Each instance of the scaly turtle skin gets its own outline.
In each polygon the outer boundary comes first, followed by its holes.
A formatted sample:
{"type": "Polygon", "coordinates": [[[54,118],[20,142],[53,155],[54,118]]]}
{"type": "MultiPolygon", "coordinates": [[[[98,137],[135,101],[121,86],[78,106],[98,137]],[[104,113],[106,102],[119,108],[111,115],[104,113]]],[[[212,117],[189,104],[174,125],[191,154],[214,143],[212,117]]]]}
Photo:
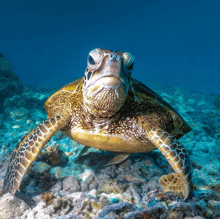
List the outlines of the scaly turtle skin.
{"type": "Polygon", "coordinates": [[[52,95],[45,103],[45,107],[48,115],[48,119],[42,123],[27,135],[23,137],[12,154],[4,182],[4,192],[8,191],[13,194],[19,189],[22,180],[28,169],[41,150],[56,132],[60,130],[70,138],[86,146],[82,152],[83,153],[90,147],[111,151],[118,152],[117,156],[106,165],[110,165],[120,163],[126,159],[133,153],[139,153],[159,149],[170,165],[175,172],[161,177],[160,182],[165,191],[171,191],[175,192],[186,199],[190,192],[191,167],[187,153],[182,144],[176,140],[188,133],[191,129],[178,113],[158,95],[139,81],[131,77],[134,60],[133,56],[129,53],[117,52],[109,50],[103,50],[98,48],[91,51],[88,57],[87,66],[84,77],[77,80],[65,86],[52,95]]]}

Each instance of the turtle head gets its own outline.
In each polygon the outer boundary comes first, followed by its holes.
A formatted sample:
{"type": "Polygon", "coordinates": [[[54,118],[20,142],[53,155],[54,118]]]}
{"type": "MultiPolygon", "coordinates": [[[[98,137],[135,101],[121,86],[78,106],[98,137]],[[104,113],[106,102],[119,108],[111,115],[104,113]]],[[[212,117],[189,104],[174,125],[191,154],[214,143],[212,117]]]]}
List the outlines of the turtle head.
{"type": "Polygon", "coordinates": [[[134,57],[129,53],[118,52],[109,50],[104,50],[97,48],[89,52],[87,63],[87,67],[83,81],[83,100],[85,106],[91,114],[100,116],[104,117],[108,117],[116,113],[123,105],[126,98],[128,94],[130,83],[131,74],[134,62],[134,57]]]}

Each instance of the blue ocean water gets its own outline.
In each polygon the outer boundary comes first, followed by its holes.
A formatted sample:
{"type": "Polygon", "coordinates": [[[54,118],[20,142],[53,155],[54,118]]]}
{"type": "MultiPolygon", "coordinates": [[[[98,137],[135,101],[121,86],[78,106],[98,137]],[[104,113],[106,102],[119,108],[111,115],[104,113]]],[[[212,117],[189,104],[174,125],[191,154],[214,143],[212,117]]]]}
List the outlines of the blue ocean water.
{"type": "Polygon", "coordinates": [[[86,59],[89,51],[97,47],[121,51],[129,51],[136,59],[133,76],[145,83],[152,79],[156,81],[160,80],[164,83],[171,83],[171,87],[176,85],[207,93],[219,93],[219,4],[217,0],[209,1],[204,0],[180,1],[171,0],[167,1],[120,0],[104,1],[92,0],[74,1],[66,0],[62,2],[58,1],[46,1],[40,0],[35,2],[26,0],[16,1],[1,1],[0,13],[1,31],[0,51],[6,57],[10,58],[13,72],[19,76],[24,84],[40,88],[43,87],[58,88],[82,76],[86,67],[86,59]]]}
{"type": "MultiPolygon", "coordinates": [[[[1,24],[0,47],[0,194],[3,187],[3,183],[9,161],[10,156],[18,141],[47,118],[44,104],[47,98],[59,88],[83,76],[89,51],[97,47],[130,52],[136,59],[133,73],[133,77],[148,85],[175,109],[193,129],[180,140],[188,151],[192,166],[192,189],[189,199],[185,202],[178,202],[184,206],[180,211],[186,216],[206,216],[213,219],[220,217],[220,181],[219,177],[220,165],[220,157],[219,142],[220,138],[219,117],[220,100],[219,95],[219,14],[217,1],[176,1],[172,0],[164,1],[148,1],[114,0],[110,1],[86,0],[76,2],[70,1],[42,1],[32,2],[25,0],[17,1],[11,0],[0,3],[0,20],[1,24]],[[22,80],[24,87],[20,84],[17,76],[22,80]]],[[[91,214],[89,218],[93,218],[97,211],[96,207],[100,204],[104,207],[116,202],[129,202],[149,208],[160,203],[169,210],[173,208],[171,202],[158,196],[152,203],[148,196],[157,190],[161,191],[158,180],[161,175],[173,171],[159,151],[140,154],[134,154],[125,162],[117,166],[103,167],[110,153],[91,148],[81,159],[77,160],[83,146],[58,132],[52,138],[38,158],[31,167],[21,185],[21,193],[35,198],[47,191],[52,192],[56,200],[65,202],[67,195],[82,201],[87,197],[91,200],[95,199],[98,204],[93,204],[93,212],[84,212],[78,209],[77,205],[69,207],[79,214],[91,214]],[[60,161],[55,165],[51,164],[49,155],[52,150],[56,151],[53,159],[60,161]],[[59,159],[55,156],[59,153],[59,159]]],[[[40,214],[47,207],[37,198],[36,206],[37,210],[28,209],[26,213],[20,213],[26,218],[25,214],[34,215],[38,218],[43,218],[40,214]]],[[[64,213],[53,211],[53,218],[60,216],[64,213]]],[[[1,207],[6,205],[4,199],[0,198],[1,207]]],[[[174,206],[179,199],[172,199],[174,206]]],[[[4,211],[0,210],[0,219],[4,211]]]]}

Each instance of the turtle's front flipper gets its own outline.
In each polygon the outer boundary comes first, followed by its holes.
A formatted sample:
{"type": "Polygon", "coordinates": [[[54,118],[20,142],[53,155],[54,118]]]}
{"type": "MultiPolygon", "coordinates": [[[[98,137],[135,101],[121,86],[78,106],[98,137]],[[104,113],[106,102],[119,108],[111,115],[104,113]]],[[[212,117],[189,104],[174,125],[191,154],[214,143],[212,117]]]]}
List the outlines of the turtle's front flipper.
{"type": "Polygon", "coordinates": [[[46,120],[24,137],[17,145],[11,156],[10,160],[4,181],[4,185],[3,189],[5,193],[9,192],[14,195],[19,188],[23,178],[31,164],[36,160],[37,156],[41,150],[44,146],[59,129],[63,126],[62,123],[61,117],[57,116],[50,119],[46,120]]]}
{"type": "Polygon", "coordinates": [[[176,173],[172,173],[167,175],[165,175],[160,178],[160,182],[162,186],[164,191],[172,191],[183,197],[186,200],[189,195],[190,191],[191,169],[190,163],[186,150],[185,150],[183,145],[179,142],[171,135],[164,131],[154,128],[148,132],[148,139],[160,150],[163,155],[168,161],[172,168],[176,173]]]}
{"type": "Polygon", "coordinates": [[[105,166],[111,166],[109,165],[119,164],[126,160],[127,158],[131,156],[131,153],[118,153],[115,157],[106,163],[105,166]]]}

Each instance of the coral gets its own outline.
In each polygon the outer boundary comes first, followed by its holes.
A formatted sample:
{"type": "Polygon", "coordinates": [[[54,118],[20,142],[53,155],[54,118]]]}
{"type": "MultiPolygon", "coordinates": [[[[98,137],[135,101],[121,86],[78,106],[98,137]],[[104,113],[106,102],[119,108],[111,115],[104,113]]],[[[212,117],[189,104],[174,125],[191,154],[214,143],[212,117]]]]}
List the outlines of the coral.
{"type": "Polygon", "coordinates": [[[18,198],[11,195],[12,194],[7,193],[0,197],[0,218],[8,219],[15,218],[20,218],[26,210],[30,209],[30,208],[25,202],[18,198]]]}
{"type": "Polygon", "coordinates": [[[116,214],[118,215],[122,213],[123,212],[134,210],[135,208],[132,204],[124,202],[120,202],[122,203],[110,205],[105,207],[100,214],[99,217],[105,217],[103,216],[107,215],[111,213],[112,214],[116,214]]]}
{"type": "Polygon", "coordinates": [[[81,189],[80,183],[78,179],[74,177],[71,176],[69,177],[64,178],[63,182],[62,180],[63,186],[63,188],[65,191],[74,192],[80,191],[81,189]]]}
{"type": "MultiPolygon", "coordinates": [[[[8,194],[0,196],[0,219],[3,211],[7,213],[9,203],[11,209],[17,209],[13,216],[23,219],[58,218],[62,219],[75,218],[79,219],[90,218],[134,219],[141,218],[175,218],[194,219],[198,218],[215,219],[220,218],[220,197],[219,174],[220,166],[219,159],[220,153],[218,149],[219,126],[218,97],[196,93],[184,93],[180,88],[174,93],[161,92],[161,95],[179,111],[194,129],[180,140],[188,151],[192,166],[192,192],[186,201],[172,193],[163,192],[159,183],[159,178],[163,175],[173,172],[167,162],[157,150],[148,153],[134,154],[123,163],[107,167],[103,165],[116,154],[90,148],[87,154],[77,159],[82,147],[77,143],[67,138],[59,132],[54,136],[31,167],[23,181],[20,190],[22,196],[13,197],[8,194]],[[27,202],[27,197],[31,198],[36,202],[31,209],[23,200],[27,202]]],[[[0,189],[2,189],[3,181],[10,155],[19,139],[30,131],[42,121],[46,119],[46,115],[43,104],[53,91],[38,91],[25,87],[21,95],[8,96],[4,101],[4,113],[0,115],[0,189]]]]}
{"type": "Polygon", "coordinates": [[[46,208],[49,204],[50,205],[53,203],[54,197],[53,193],[49,192],[45,192],[45,193],[41,195],[41,199],[46,203],[46,208]]]}
{"type": "Polygon", "coordinates": [[[54,142],[52,146],[47,147],[45,151],[46,151],[46,153],[42,153],[41,157],[40,159],[44,161],[53,167],[60,166],[64,165],[67,161],[68,159],[66,155],[60,150],[59,145],[54,142]]]}

